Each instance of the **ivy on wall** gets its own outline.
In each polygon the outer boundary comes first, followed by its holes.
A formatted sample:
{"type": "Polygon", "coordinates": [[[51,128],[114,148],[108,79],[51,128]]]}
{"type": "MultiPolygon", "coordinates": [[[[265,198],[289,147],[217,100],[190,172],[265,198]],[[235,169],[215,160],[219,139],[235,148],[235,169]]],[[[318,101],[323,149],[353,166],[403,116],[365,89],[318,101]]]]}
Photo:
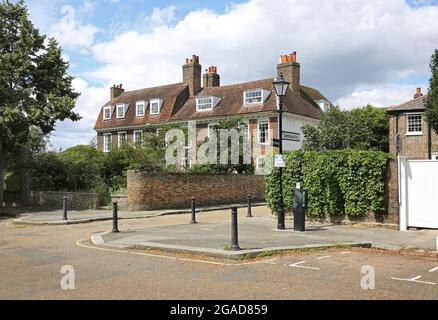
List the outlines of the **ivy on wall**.
{"type": "MultiPolygon", "coordinates": [[[[292,208],[292,192],[297,182],[301,182],[308,191],[308,206],[307,213],[312,216],[331,215],[342,215],[357,216],[366,215],[370,210],[377,212],[384,210],[385,200],[385,184],[387,165],[391,155],[378,151],[366,151],[345,149],[319,152],[311,151],[293,151],[287,153],[287,166],[283,171],[283,180],[284,200],[286,208],[292,208]]],[[[279,189],[279,174],[278,169],[274,169],[272,173],[265,177],[266,191],[266,199],[269,207],[273,210],[277,210],[279,189]]]]}

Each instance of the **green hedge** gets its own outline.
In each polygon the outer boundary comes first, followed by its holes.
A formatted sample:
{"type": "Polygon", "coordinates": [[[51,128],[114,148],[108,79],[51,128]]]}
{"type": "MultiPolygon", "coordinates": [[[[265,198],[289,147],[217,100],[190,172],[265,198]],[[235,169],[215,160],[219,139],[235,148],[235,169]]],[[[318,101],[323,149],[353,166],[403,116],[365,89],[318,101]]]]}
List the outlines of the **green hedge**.
{"type": "MultiPolygon", "coordinates": [[[[287,153],[287,166],[283,172],[283,178],[284,200],[286,208],[292,208],[292,192],[297,182],[301,182],[308,191],[308,214],[313,216],[332,215],[342,215],[359,216],[367,214],[370,210],[377,212],[383,211],[385,202],[385,184],[387,165],[390,158],[389,154],[377,151],[345,150],[340,150],[316,152],[312,151],[293,151],[287,153]]],[[[278,169],[274,169],[273,173],[265,177],[266,187],[266,199],[269,207],[273,210],[277,209],[279,189],[279,176],[278,169]]]]}

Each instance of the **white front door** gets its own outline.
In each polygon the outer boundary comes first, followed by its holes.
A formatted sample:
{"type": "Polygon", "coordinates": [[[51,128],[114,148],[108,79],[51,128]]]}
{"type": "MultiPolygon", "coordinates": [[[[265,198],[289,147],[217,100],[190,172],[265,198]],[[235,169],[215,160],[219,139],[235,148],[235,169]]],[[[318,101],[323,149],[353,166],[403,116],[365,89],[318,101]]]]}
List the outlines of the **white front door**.
{"type": "Polygon", "coordinates": [[[429,228],[438,229],[438,161],[424,160],[426,161],[405,161],[400,168],[405,172],[401,172],[402,180],[401,186],[402,196],[404,193],[406,201],[403,201],[403,195],[401,201],[402,205],[400,214],[406,214],[406,225],[410,227],[429,228]]]}

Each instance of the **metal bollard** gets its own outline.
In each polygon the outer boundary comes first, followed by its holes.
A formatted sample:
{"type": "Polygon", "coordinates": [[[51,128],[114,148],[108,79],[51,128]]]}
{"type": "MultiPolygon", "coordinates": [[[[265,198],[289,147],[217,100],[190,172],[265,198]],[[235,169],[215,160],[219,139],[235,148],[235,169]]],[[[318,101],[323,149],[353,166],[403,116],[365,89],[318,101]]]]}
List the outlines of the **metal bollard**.
{"type": "Polygon", "coordinates": [[[67,209],[67,197],[65,196],[63,196],[63,219],[61,220],[68,220],[67,209]]]}
{"type": "Polygon", "coordinates": [[[194,224],[198,223],[196,221],[196,202],[195,198],[192,198],[191,201],[191,220],[190,224],[194,224]]]}
{"type": "Polygon", "coordinates": [[[240,250],[240,248],[238,244],[238,220],[237,207],[232,207],[231,212],[231,245],[230,249],[235,251],[240,250]]]}
{"type": "Polygon", "coordinates": [[[118,225],[118,204],[117,202],[113,202],[112,206],[113,216],[113,226],[112,233],[117,233],[119,232],[118,225]]]}
{"type": "Polygon", "coordinates": [[[251,218],[253,217],[252,214],[251,209],[252,211],[251,204],[251,195],[247,195],[247,201],[248,205],[247,218],[251,218]]]}

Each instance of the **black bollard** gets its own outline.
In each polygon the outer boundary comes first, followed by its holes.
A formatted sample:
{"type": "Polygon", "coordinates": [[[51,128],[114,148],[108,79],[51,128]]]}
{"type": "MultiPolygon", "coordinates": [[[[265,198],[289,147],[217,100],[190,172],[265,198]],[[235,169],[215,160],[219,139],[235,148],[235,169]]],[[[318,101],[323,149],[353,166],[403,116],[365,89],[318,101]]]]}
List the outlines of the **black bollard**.
{"type": "Polygon", "coordinates": [[[230,249],[235,251],[240,250],[240,248],[238,244],[238,220],[237,207],[232,207],[231,212],[231,245],[230,249]]]}
{"type": "Polygon", "coordinates": [[[252,214],[251,209],[252,211],[251,204],[251,195],[247,195],[247,203],[248,205],[247,218],[251,218],[253,217],[252,214]]]}
{"type": "Polygon", "coordinates": [[[63,196],[63,219],[61,220],[68,220],[67,209],[67,197],[65,196],[63,196]]]}
{"type": "Polygon", "coordinates": [[[195,198],[192,198],[191,201],[191,220],[190,224],[194,224],[198,223],[196,221],[196,202],[195,198]]]}
{"type": "Polygon", "coordinates": [[[119,232],[118,225],[118,204],[117,202],[113,202],[112,206],[113,216],[113,227],[112,231],[113,233],[117,233],[119,232]]]}

